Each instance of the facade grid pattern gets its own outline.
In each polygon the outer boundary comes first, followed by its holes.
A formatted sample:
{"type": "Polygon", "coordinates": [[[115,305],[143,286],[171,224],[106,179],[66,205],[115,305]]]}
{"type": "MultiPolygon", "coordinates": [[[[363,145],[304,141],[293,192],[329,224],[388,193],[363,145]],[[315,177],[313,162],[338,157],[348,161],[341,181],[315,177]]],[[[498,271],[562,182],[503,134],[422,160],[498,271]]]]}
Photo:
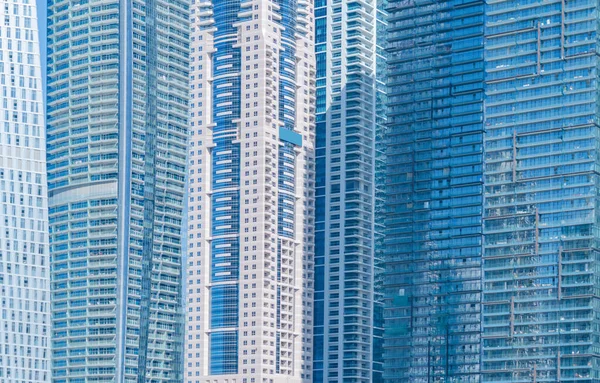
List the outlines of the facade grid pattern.
{"type": "Polygon", "coordinates": [[[50,319],[50,260],[49,253],[46,157],[42,82],[36,4],[25,0],[0,2],[0,101],[2,106],[0,110],[0,323],[0,383],[50,383],[51,362],[50,357],[51,324],[50,319]]]}
{"type": "Polygon", "coordinates": [[[188,259],[185,376],[187,383],[210,382],[248,383],[307,382],[312,380],[312,345],[314,234],[314,101],[314,61],[311,19],[314,7],[308,1],[214,0],[192,2],[191,21],[190,105],[191,109],[189,157],[188,259]]]}
{"type": "Polygon", "coordinates": [[[385,296],[384,377],[387,382],[480,382],[480,344],[483,178],[483,61],[484,1],[450,1],[390,2],[388,21],[388,92],[387,209],[385,249],[385,296]]]}
{"type": "Polygon", "coordinates": [[[598,184],[599,117],[598,102],[598,30],[599,4],[594,1],[562,1],[540,2],[527,1],[516,5],[506,1],[486,3],[485,78],[485,166],[483,337],[482,382],[596,382],[600,380],[600,364],[597,333],[599,313],[598,294],[598,184]]]}
{"type": "Polygon", "coordinates": [[[188,122],[189,5],[181,1],[138,1],[50,0],[48,4],[48,113],[47,140],[50,230],[52,269],[53,381],[57,383],[146,382],[176,382],[182,377],[183,317],[182,308],[182,219],[184,208],[188,122]]]}
{"type": "Polygon", "coordinates": [[[315,293],[314,382],[380,382],[382,371],[381,348],[382,326],[381,264],[383,233],[384,142],[385,116],[385,17],[384,2],[349,0],[317,0],[315,4],[315,42],[317,66],[317,143],[316,154],[317,180],[315,293]]]}
{"type": "Polygon", "coordinates": [[[386,381],[571,382],[596,382],[600,379],[597,332],[598,310],[598,192],[598,2],[589,1],[500,1],[392,2],[389,8],[389,64],[388,207],[386,255],[385,374],[386,381]]]}

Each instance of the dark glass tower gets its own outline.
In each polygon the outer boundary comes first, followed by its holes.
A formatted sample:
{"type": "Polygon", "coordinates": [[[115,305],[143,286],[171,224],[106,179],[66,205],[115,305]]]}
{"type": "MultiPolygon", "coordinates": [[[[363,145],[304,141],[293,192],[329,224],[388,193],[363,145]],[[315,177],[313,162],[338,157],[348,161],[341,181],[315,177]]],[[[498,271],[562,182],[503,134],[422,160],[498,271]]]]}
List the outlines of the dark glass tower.
{"type": "Polygon", "coordinates": [[[384,376],[387,382],[479,382],[480,346],[483,177],[483,61],[484,1],[437,1],[407,2],[393,1],[388,7],[388,89],[387,212],[385,250],[385,295],[384,376]]]}

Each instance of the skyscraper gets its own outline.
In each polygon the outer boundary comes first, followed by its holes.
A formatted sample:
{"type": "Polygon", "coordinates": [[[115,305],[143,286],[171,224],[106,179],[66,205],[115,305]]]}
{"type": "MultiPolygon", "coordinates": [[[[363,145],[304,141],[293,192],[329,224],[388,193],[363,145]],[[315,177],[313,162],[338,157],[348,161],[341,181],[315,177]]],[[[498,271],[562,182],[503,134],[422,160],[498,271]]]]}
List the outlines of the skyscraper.
{"type": "Polygon", "coordinates": [[[54,383],[113,382],[179,382],[182,377],[183,314],[182,309],[182,245],[181,230],[184,205],[188,124],[189,50],[189,4],[178,0],[117,1],[53,0],[48,2],[48,113],[47,142],[52,269],[53,379],[54,383]]]}
{"type": "Polygon", "coordinates": [[[484,50],[483,45],[484,2],[480,0],[460,1],[390,2],[388,22],[388,92],[387,209],[385,251],[385,308],[384,375],[387,382],[479,382],[480,362],[480,343],[483,181],[482,176],[484,50]]]}
{"type": "Polygon", "coordinates": [[[597,51],[599,6],[595,1],[561,1],[553,3],[526,3],[486,2],[485,144],[484,264],[482,381],[595,382],[600,375],[597,329],[600,324],[598,302],[598,242],[599,184],[598,168],[600,164],[598,92],[600,88],[597,51]]]}
{"type": "Polygon", "coordinates": [[[186,377],[188,383],[206,382],[268,383],[281,382],[307,382],[312,380],[312,347],[314,232],[314,63],[312,22],[313,6],[307,1],[261,1],[195,1],[192,6],[193,22],[191,56],[191,123],[188,236],[188,249],[186,377]]]}
{"type": "Polygon", "coordinates": [[[372,0],[355,0],[333,1],[320,0],[315,2],[315,32],[317,72],[317,89],[316,206],[314,382],[381,382],[382,296],[380,286],[383,231],[383,197],[384,171],[383,134],[385,123],[385,55],[382,48],[385,44],[385,14],[383,2],[372,0]]]}
{"type": "Polygon", "coordinates": [[[597,47],[599,6],[597,2],[472,2],[420,3],[417,7],[395,2],[391,15],[390,44],[391,115],[388,174],[389,194],[386,335],[386,376],[392,381],[405,377],[422,380],[443,378],[487,382],[595,382],[600,375],[595,330],[599,326],[597,266],[598,258],[599,113],[597,102],[599,88],[597,47]],[[468,379],[456,374],[474,372],[468,379]],[[430,131],[437,140],[428,142],[430,131]],[[472,177],[468,185],[458,182],[472,177]],[[450,253],[451,262],[441,257],[450,253]]]}
{"type": "Polygon", "coordinates": [[[0,88],[2,92],[2,108],[0,114],[0,308],[0,381],[7,383],[26,382],[50,382],[50,266],[48,250],[48,225],[44,113],[36,3],[27,1],[3,1],[0,5],[0,14],[4,22],[0,27],[0,88]]]}

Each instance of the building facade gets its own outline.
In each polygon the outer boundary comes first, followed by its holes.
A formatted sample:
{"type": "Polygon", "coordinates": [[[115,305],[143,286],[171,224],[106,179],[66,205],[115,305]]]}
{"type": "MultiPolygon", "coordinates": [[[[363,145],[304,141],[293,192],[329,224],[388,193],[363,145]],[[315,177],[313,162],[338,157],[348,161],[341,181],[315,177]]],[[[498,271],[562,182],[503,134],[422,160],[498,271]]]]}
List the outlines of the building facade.
{"type": "Polygon", "coordinates": [[[317,66],[316,149],[316,205],[314,378],[312,382],[380,382],[382,370],[381,349],[382,326],[381,261],[383,234],[383,200],[384,173],[385,85],[385,11],[383,2],[374,0],[346,1],[319,0],[315,2],[315,44],[317,66]]]}
{"type": "Polygon", "coordinates": [[[385,252],[385,298],[384,375],[386,382],[480,382],[480,345],[483,179],[483,62],[484,1],[458,1],[390,2],[388,21],[388,96],[387,205],[385,252]]]}
{"type": "Polygon", "coordinates": [[[183,357],[182,266],[182,221],[184,206],[188,125],[189,51],[189,4],[176,0],[121,1],[53,0],[48,2],[48,69],[47,146],[51,253],[52,259],[52,337],[53,379],[54,383],[115,382],[179,382],[182,378],[183,357]]]}
{"type": "Polygon", "coordinates": [[[485,80],[485,160],[483,338],[482,382],[596,382],[600,377],[599,343],[596,333],[599,324],[598,287],[598,216],[599,156],[598,63],[597,51],[599,4],[593,1],[559,1],[555,2],[528,2],[507,6],[509,2],[486,3],[485,80]]]}
{"type": "Polygon", "coordinates": [[[599,158],[598,63],[597,50],[599,5],[595,1],[503,2],[469,2],[394,3],[390,8],[390,135],[388,153],[388,223],[386,283],[386,377],[389,381],[578,382],[592,383],[600,379],[597,331],[598,324],[598,172],[599,158]]]}
{"type": "Polygon", "coordinates": [[[185,378],[188,383],[220,382],[251,383],[308,382],[312,380],[312,347],[314,235],[314,101],[313,5],[307,1],[267,1],[195,0],[192,5],[191,68],[191,130],[189,150],[189,182],[187,308],[185,378]]]}
{"type": "Polygon", "coordinates": [[[0,6],[0,14],[4,23],[0,26],[0,88],[2,92],[2,108],[0,112],[0,306],[1,313],[0,328],[0,383],[33,382],[50,382],[50,265],[48,239],[48,219],[44,111],[36,3],[26,1],[4,2],[0,6]]]}

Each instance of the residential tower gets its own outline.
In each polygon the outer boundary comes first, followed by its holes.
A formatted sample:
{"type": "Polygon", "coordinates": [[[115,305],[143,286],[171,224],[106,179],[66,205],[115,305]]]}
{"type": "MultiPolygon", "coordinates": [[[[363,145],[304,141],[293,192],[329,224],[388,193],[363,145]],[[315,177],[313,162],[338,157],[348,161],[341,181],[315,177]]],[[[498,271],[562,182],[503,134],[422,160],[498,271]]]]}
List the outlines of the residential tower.
{"type": "Polygon", "coordinates": [[[191,66],[191,117],[189,155],[190,163],[188,229],[187,330],[185,366],[187,382],[271,383],[312,381],[312,365],[314,229],[314,149],[315,135],[314,102],[313,4],[307,1],[265,1],[195,0],[192,5],[191,66]]]}
{"type": "Polygon", "coordinates": [[[0,306],[1,313],[0,328],[0,381],[7,383],[28,382],[50,382],[50,330],[51,326],[50,301],[50,264],[48,238],[48,212],[43,88],[42,84],[36,3],[27,1],[3,1],[0,5],[0,16],[3,22],[0,28],[0,87],[2,91],[2,108],[0,114],[0,306]]]}
{"type": "Polygon", "coordinates": [[[183,259],[182,221],[184,213],[188,125],[189,53],[189,4],[183,1],[51,0],[48,4],[48,106],[47,146],[52,268],[52,341],[53,379],[54,383],[147,382],[180,382],[182,378],[183,319],[182,306],[183,259]]]}

